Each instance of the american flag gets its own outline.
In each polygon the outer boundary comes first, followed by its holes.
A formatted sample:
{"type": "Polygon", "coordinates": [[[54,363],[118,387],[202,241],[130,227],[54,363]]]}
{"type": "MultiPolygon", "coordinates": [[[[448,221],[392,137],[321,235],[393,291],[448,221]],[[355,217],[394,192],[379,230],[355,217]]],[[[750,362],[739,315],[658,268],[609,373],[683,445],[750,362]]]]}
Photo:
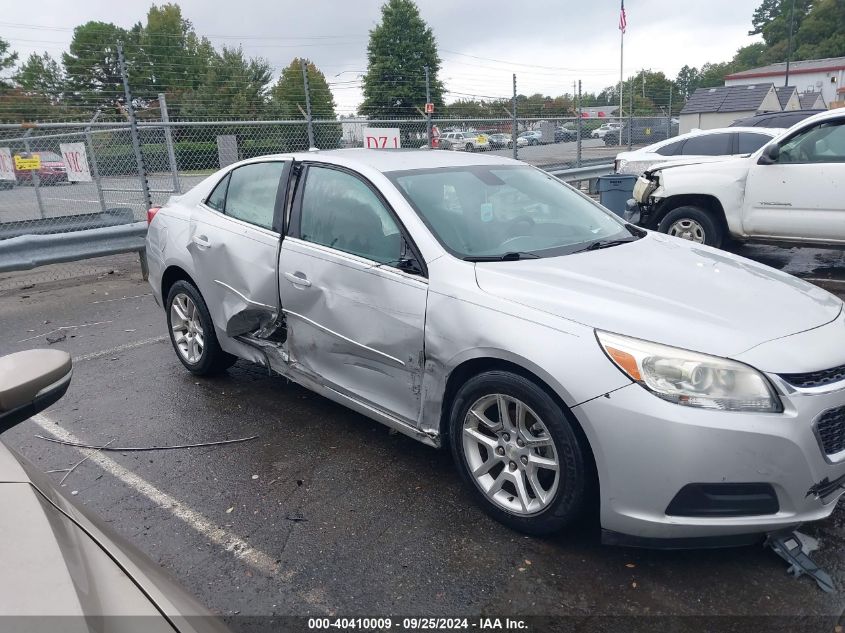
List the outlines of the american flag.
{"type": "Polygon", "coordinates": [[[621,8],[619,20],[619,29],[623,35],[626,31],[627,21],[626,17],[626,13],[624,5],[624,0],[621,0],[621,8]]]}

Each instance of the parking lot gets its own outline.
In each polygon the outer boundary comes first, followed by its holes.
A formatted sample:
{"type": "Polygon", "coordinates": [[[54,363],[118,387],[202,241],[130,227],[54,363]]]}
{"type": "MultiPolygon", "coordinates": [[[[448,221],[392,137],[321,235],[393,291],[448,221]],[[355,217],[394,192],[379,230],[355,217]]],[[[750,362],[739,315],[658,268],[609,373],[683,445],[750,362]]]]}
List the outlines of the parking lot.
{"type": "MultiPolygon", "coordinates": [[[[841,592],[825,594],[808,578],[792,579],[776,554],[760,546],[710,551],[651,551],[602,546],[594,519],[550,539],[528,538],[492,521],[470,500],[446,452],[433,450],[241,360],[220,378],[195,378],[181,367],[166,337],[165,318],[141,276],[135,255],[79,263],[67,279],[42,284],[43,271],[0,275],[0,355],[41,345],[67,349],[75,358],[74,379],[66,397],[43,414],[5,434],[3,439],[45,471],[70,467],[91,452],[48,442],[35,436],[117,447],[145,447],[200,443],[254,437],[241,443],[182,450],[98,453],[72,472],[61,489],[166,568],[205,605],[225,616],[234,631],[257,630],[285,615],[472,615],[565,616],[570,630],[652,630],[660,626],[680,629],[697,623],[722,630],[833,630],[845,607],[841,592]],[[762,625],[743,617],[772,616],[762,625]]],[[[845,297],[845,254],[839,251],[758,247],[741,248],[739,253],[808,279],[845,297]]],[[[831,574],[840,589],[845,587],[845,515],[840,508],[829,520],[805,529],[821,543],[815,559],[831,574]]],[[[537,630],[559,630],[560,621],[538,621],[537,630]]]]}

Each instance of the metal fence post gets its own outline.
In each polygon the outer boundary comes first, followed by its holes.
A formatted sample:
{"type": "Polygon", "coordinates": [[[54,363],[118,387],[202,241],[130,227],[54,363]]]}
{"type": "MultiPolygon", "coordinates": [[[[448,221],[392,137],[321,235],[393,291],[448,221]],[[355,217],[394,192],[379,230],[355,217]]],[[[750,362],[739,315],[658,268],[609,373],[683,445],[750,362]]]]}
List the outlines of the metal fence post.
{"type": "Polygon", "coordinates": [[[429,67],[424,65],[426,92],[426,116],[427,140],[428,148],[431,149],[433,140],[432,137],[432,116],[428,109],[427,104],[431,102],[430,88],[429,67]]]}
{"type": "Polygon", "coordinates": [[[161,119],[164,126],[164,132],[168,155],[170,169],[171,169],[173,181],[173,188],[175,193],[181,193],[181,187],[178,173],[178,169],[171,129],[169,125],[170,121],[166,101],[165,93],[159,93],[158,97],[160,108],[161,119]]]}
{"type": "MultiPolygon", "coordinates": [[[[633,116],[634,102],[634,83],[632,79],[631,84],[630,103],[629,107],[628,124],[628,150],[631,151],[633,142],[632,131],[633,116]]],[[[621,129],[620,131],[620,138],[621,136],[621,129]]]]}
{"type": "Polygon", "coordinates": [[[107,211],[104,195],[100,178],[99,169],[91,133],[91,123],[95,123],[100,114],[99,108],[85,129],[86,148],[90,157],[91,171],[92,178],[94,181],[100,205],[103,212],[107,211]]]}
{"type": "MultiPolygon", "coordinates": [[[[131,138],[145,206],[148,210],[152,204],[139,136],[137,122],[126,70],[124,52],[122,44],[118,44],[117,48],[119,65],[124,91],[125,105],[129,119],[131,138]]],[[[148,267],[146,259],[146,253],[143,249],[138,252],[142,276],[145,281],[148,277],[148,267]]]]}
{"type": "Polygon", "coordinates": [[[670,84],[669,95],[668,111],[667,126],[667,139],[671,137],[672,127],[672,96],[673,98],[672,84],[670,84]]]}
{"type": "Polygon", "coordinates": [[[300,58],[304,87],[306,106],[307,132],[308,135],[309,149],[316,147],[314,137],[309,83],[307,73],[307,66],[305,58],[300,58]]]}
{"type": "Polygon", "coordinates": [[[513,88],[512,111],[512,134],[513,156],[514,160],[518,159],[518,145],[517,140],[518,136],[517,129],[517,82],[516,75],[514,72],[513,77],[513,88]]]}
{"type": "Polygon", "coordinates": [[[577,144],[576,151],[576,166],[580,168],[582,161],[582,105],[581,82],[579,78],[578,82],[577,105],[577,111],[578,121],[576,127],[576,140],[577,144]]]}
{"type": "MultiPolygon", "coordinates": [[[[34,188],[36,198],[40,216],[44,219],[46,217],[40,190],[40,177],[37,170],[31,170],[31,177],[34,188]]],[[[32,132],[31,128],[25,132],[23,140],[26,152],[31,157],[31,147],[28,138],[32,132]]]]}

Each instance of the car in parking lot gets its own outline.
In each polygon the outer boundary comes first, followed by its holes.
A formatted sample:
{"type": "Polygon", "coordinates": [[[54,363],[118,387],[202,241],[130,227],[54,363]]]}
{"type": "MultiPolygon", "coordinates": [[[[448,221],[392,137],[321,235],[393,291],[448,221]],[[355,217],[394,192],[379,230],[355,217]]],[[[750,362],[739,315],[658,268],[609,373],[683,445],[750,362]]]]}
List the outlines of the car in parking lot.
{"type": "Polygon", "coordinates": [[[527,144],[532,146],[536,145],[540,145],[543,141],[542,133],[539,131],[529,130],[519,134],[518,138],[523,138],[526,140],[527,144]]]}
{"type": "Polygon", "coordinates": [[[37,170],[21,170],[15,169],[15,176],[18,184],[23,184],[32,183],[34,172],[39,177],[39,184],[49,185],[68,182],[67,169],[61,156],[55,152],[47,151],[36,151],[20,155],[28,158],[36,156],[40,158],[40,168],[37,170]]]}
{"type": "Polygon", "coordinates": [[[574,124],[570,123],[566,123],[561,126],[555,128],[554,135],[554,143],[575,141],[577,138],[577,130],[574,124]]]}
{"type": "Polygon", "coordinates": [[[604,139],[607,134],[611,132],[615,132],[621,129],[624,125],[620,122],[612,121],[602,124],[590,133],[591,138],[600,139],[604,139]]]}
{"type": "MultiPolygon", "coordinates": [[[[517,147],[527,147],[529,144],[529,139],[521,135],[516,138],[517,143],[517,147]]],[[[510,136],[507,141],[507,148],[512,150],[513,146],[513,140],[510,136]]]]}
{"type": "Polygon", "coordinates": [[[511,139],[512,136],[501,133],[491,133],[487,138],[491,149],[500,149],[508,147],[508,143],[511,139]]]}
{"type": "Polygon", "coordinates": [[[715,157],[748,154],[754,152],[785,130],[770,128],[718,128],[707,130],[698,130],[676,137],[661,141],[637,150],[619,153],[614,162],[614,172],[622,174],[632,174],[639,175],[649,168],[657,164],[665,165],[677,162],[688,162],[696,157],[711,156],[715,157]]]}
{"type": "MultiPolygon", "coordinates": [[[[0,611],[8,631],[135,631],[193,633],[211,632],[224,633],[227,629],[206,609],[185,593],[161,567],[116,535],[98,519],[66,499],[50,482],[45,473],[0,441],[0,536],[0,558],[4,562],[0,574],[0,611]]],[[[72,372],[71,356],[66,352],[54,349],[40,349],[17,352],[0,358],[0,434],[39,413],[60,399],[70,384],[72,372]]]]}
{"type": "Polygon", "coordinates": [[[461,153],[351,149],[265,156],[227,166],[163,207],[150,209],[146,248],[153,296],[161,306],[177,359],[198,376],[223,370],[239,359],[254,362],[432,447],[448,447],[468,488],[486,512],[507,525],[533,535],[558,531],[596,502],[606,542],[679,546],[733,544],[830,515],[845,483],[845,320],[842,301],[820,288],[741,257],[635,227],[556,178],[523,163],[498,156],[461,153]]]}
{"type": "Polygon", "coordinates": [[[473,131],[466,132],[453,132],[455,131],[442,134],[439,139],[441,149],[463,150],[468,152],[491,149],[487,136],[473,131]]]}
{"type": "Polygon", "coordinates": [[[720,247],[729,239],[795,245],[842,246],[845,242],[845,198],[842,185],[845,180],[845,111],[832,110],[804,119],[749,156],[706,162],[691,160],[692,164],[658,165],[644,172],[633,189],[636,205],[627,210],[627,217],[640,225],[711,246],[720,247]]]}
{"type": "Polygon", "coordinates": [[[824,112],[826,110],[807,109],[803,110],[790,110],[779,112],[767,112],[757,114],[737,120],[730,124],[731,127],[760,127],[784,129],[789,128],[811,116],[824,112]]]}

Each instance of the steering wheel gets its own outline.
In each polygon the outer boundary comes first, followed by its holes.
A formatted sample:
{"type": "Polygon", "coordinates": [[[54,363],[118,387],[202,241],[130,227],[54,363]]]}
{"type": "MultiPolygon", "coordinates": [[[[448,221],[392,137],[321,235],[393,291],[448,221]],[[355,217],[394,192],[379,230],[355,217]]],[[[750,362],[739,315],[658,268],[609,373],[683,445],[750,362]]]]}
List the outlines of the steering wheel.
{"type": "Polygon", "coordinates": [[[516,226],[524,223],[533,228],[535,224],[534,219],[530,215],[526,214],[522,214],[514,218],[507,222],[507,229],[509,234],[516,226]]]}

